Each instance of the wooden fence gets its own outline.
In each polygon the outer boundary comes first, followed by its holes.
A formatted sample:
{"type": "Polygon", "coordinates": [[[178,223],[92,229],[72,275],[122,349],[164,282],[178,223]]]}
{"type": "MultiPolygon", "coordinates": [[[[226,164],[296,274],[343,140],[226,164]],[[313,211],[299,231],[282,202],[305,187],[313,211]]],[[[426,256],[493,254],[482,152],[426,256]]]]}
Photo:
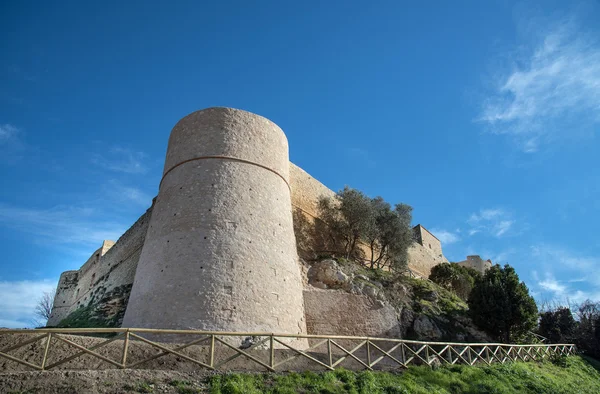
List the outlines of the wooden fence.
{"type": "Polygon", "coordinates": [[[77,358],[87,355],[109,364],[108,368],[144,368],[151,361],[170,355],[209,370],[220,370],[231,369],[227,364],[240,357],[247,359],[247,363],[268,371],[289,370],[291,360],[302,359],[305,363],[303,369],[331,370],[351,362],[354,369],[384,369],[405,368],[410,365],[469,364],[481,363],[486,364],[520,361],[539,361],[555,355],[575,355],[576,347],[572,344],[539,344],[523,345],[488,343],[452,343],[413,341],[401,339],[320,335],[300,335],[288,334],[211,332],[183,330],[118,328],[112,329],[97,328],[74,329],[0,330],[0,362],[3,358],[39,371],[54,369],[61,366],[71,369],[93,369],[89,367],[81,368],[68,363],[77,358]],[[141,345],[152,348],[154,353],[133,361],[128,359],[133,347],[141,345]],[[66,344],[73,350],[73,354],[49,361],[57,344],[66,344]],[[78,338],[88,338],[95,335],[93,346],[77,343],[78,338]],[[112,343],[112,359],[100,351],[112,343]],[[113,335],[108,338],[96,338],[100,335],[113,335]],[[159,337],[163,343],[148,339],[159,337]],[[19,353],[26,346],[29,351],[19,353]],[[190,349],[204,349],[199,351],[190,349]]]}

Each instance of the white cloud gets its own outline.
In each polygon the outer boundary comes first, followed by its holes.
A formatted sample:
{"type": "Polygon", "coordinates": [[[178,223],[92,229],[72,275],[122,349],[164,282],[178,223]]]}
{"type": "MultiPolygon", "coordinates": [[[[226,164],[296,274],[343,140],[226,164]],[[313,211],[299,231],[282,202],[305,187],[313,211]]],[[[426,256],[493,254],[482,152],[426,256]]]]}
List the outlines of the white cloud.
{"type": "Polygon", "coordinates": [[[512,218],[511,214],[499,208],[493,209],[481,209],[479,212],[471,214],[467,222],[472,227],[468,232],[470,236],[480,233],[490,234],[496,237],[500,237],[508,233],[516,222],[512,218]]]}
{"type": "Polygon", "coordinates": [[[564,296],[568,286],[563,285],[554,278],[551,274],[547,273],[546,278],[543,280],[538,282],[538,285],[545,290],[549,291],[560,297],[564,296]]]}
{"type": "Polygon", "coordinates": [[[143,161],[146,157],[146,154],[142,152],[131,151],[131,150],[118,147],[114,147],[109,151],[107,156],[105,156],[98,154],[93,155],[91,159],[92,163],[111,171],[120,172],[131,174],[139,174],[147,172],[147,168],[143,161]]]}
{"type": "Polygon", "coordinates": [[[525,152],[536,152],[540,145],[554,139],[570,137],[586,128],[590,130],[600,121],[600,41],[597,34],[584,32],[570,19],[552,24],[548,27],[540,25],[531,26],[528,31],[539,36],[536,42],[530,45],[524,60],[512,57],[512,70],[499,73],[504,75],[497,82],[493,92],[484,100],[478,121],[483,122],[494,133],[511,135],[525,152]]]}
{"type": "Polygon", "coordinates": [[[543,280],[534,270],[533,277],[540,290],[550,293],[553,301],[560,303],[568,302],[579,303],[588,299],[600,301],[600,258],[581,255],[565,249],[545,244],[539,244],[531,248],[532,262],[545,272],[543,280]]]}
{"type": "Polygon", "coordinates": [[[35,308],[44,292],[53,292],[53,291],[58,280],[46,280],[36,281],[24,280],[22,281],[0,281],[0,327],[15,328],[24,328],[31,327],[36,319],[35,312],[35,308]]]}
{"type": "MultiPolygon", "coordinates": [[[[539,244],[531,247],[532,254],[540,259],[556,266],[569,268],[570,270],[577,271],[582,271],[588,273],[592,272],[595,274],[600,270],[600,257],[582,256],[562,248],[546,244],[539,244]]],[[[598,283],[600,286],[600,278],[596,275],[591,276],[598,279],[598,283]]]]}
{"type": "Polygon", "coordinates": [[[50,242],[56,244],[70,244],[99,246],[102,241],[106,239],[116,240],[127,229],[125,225],[103,219],[94,209],[82,207],[58,206],[51,209],[27,209],[0,203],[0,225],[13,228],[33,235],[37,237],[36,241],[50,242]]]}
{"type": "Polygon", "coordinates": [[[5,125],[0,125],[0,143],[3,143],[7,141],[12,140],[16,137],[19,131],[16,127],[9,124],[3,124],[5,125]]]}
{"type": "Polygon", "coordinates": [[[432,229],[431,232],[441,241],[442,245],[448,245],[459,241],[460,237],[456,234],[452,232],[441,229],[432,229]]]}
{"type": "Polygon", "coordinates": [[[126,186],[115,180],[111,180],[106,186],[104,192],[110,199],[120,203],[126,203],[123,205],[130,205],[127,203],[132,203],[139,206],[146,207],[150,206],[153,197],[136,187],[130,186],[126,186]]]}

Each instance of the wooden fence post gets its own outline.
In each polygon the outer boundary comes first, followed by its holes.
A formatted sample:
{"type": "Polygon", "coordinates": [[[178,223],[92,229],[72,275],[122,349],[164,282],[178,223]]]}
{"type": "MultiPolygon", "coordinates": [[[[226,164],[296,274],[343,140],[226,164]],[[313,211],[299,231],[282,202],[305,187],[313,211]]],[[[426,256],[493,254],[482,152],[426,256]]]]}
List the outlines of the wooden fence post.
{"type": "Polygon", "coordinates": [[[129,329],[128,329],[125,335],[125,338],[123,348],[121,363],[123,369],[127,368],[126,367],[126,363],[128,350],[130,336],[129,329]]]}
{"type": "Polygon", "coordinates": [[[274,352],[275,352],[274,345],[274,340],[273,333],[271,333],[270,338],[270,366],[273,370],[274,369],[275,362],[274,364],[275,357],[274,352]]]}
{"type": "Polygon", "coordinates": [[[211,338],[209,353],[209,364],[211,368],[214,368],[214,358],[215,340],[215,335],[213,334],[212,333],[211,338]]]}
{"type": "Polygon", "coordinates": [[[41,366],[41,370],[44,370],[45,368],[46,363],[49,350],[50,344],[52,337],[52,333],[48,333],[44,352],[41,366]]]}

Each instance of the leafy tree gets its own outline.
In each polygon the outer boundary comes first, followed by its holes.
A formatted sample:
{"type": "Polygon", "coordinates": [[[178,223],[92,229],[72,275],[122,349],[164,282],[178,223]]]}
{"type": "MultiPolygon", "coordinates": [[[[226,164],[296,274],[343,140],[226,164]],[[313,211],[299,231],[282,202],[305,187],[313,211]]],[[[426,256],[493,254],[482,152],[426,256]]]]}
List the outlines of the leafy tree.
{"type": "Polygon", "coordinates": [[[548,311],[541,313],[538,331],[540,335],[545,337],[552,343],[561,343],[570,342],[573,338],[577,324],[570,309],[566,307],[560,307],[553,311],[548,311]]]}
{"type": "Polygon", "coordinates": [[[361,238],[373,232],[375,227],[375,213],[370,199],[360,191],[346,187],[337,193],[334,199],[322,198],[319,201],[319,211],[321,219],[329,226],[332,232],[332,237],[335,243],[336,238],[341,238],[343,244],[342,248],[346,258],[354,258],[358,256],[357,244],[361,238]]]}
{"type": "Polygon", "coordinates": [[[507,264],[503,267],[496,265],[490,268],[481,279],[477,280],[469,296],[468,301],[471,317],[476,325],[493,336],[507,343],[517,340],[525,335],[536,326],[538,313],[535,301],[529,294],[527,286],[521,282],[513,267],[507,264]]]}
{"type": "Polygon", "coordinates": [[[361,259],[365,258],[358,243],[362,242],[369,246],[368,264],[372,268],[382,268],[386,266],[399,270],[407,264],[407,250],[412,242],[412,229],[410,225],[412,218],[412,208],[405,204],[396,204],[393,208],[380,197],[370,198],[361,192],[346,186],[343,190],[339,191],[333,199],[323,197],[319,202],[319,216],[328,226],[331,231],[331,238],[336,244],[336,240],[340,239],[341,248],[346,258],[361,259]]]}
{"type": "Polygon", "coordinates": [[[461,266],[457,264],[447,263],[442,263],[433,267],[430,274],[429,279],[435,283],[455,293],[463,300],[467,300],[477,280],[481,278],[481,274],[477,271],[471,268],[461,266]]]}
{"type": "Polygon", "coordinates": [[[398,270],[407,266],[407,250],[412,242],[413,233],[410,225],[412,218],[412,207],[405,204],[396,204],[392,211],[390,204],[386,202],[380,197],[376,197],[370,201],[375,217],[375,225],[364,237],[368,243],[370,248],[370,268],[381,268],[385,266],[389,266],[398,270]]]}

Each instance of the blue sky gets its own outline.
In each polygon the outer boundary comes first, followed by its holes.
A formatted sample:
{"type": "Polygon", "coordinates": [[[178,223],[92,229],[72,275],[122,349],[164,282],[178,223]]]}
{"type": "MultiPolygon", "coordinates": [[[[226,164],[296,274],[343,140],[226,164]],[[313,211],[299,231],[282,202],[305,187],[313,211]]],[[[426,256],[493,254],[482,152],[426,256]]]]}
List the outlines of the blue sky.
{"type": "Polygon", "coordinates": [[[445,255],[454,262],[474,253],[515,267],[538,301],[600,299],[600,133],[600,7],[597,2],[516,2],[502,1],[420,2],[417,6],[395,1],[259,2],[180,2],[87,2],[10,2],[0,4],[0,171],[2,182],[0,195],[0,326],[20,327],[30,324],[36,297],[54,287],[61,271],[78,268],[105,238],[116,240],[147,208],[158,187],[169,131],[183,115],[210,106],[233,106],[266,116],[283,128],[289,138],[291,159],[335,191],[348,185],[392,202],[404,202],[414,206],[414,224],[421,223],[441,238],[445,255]]]}

